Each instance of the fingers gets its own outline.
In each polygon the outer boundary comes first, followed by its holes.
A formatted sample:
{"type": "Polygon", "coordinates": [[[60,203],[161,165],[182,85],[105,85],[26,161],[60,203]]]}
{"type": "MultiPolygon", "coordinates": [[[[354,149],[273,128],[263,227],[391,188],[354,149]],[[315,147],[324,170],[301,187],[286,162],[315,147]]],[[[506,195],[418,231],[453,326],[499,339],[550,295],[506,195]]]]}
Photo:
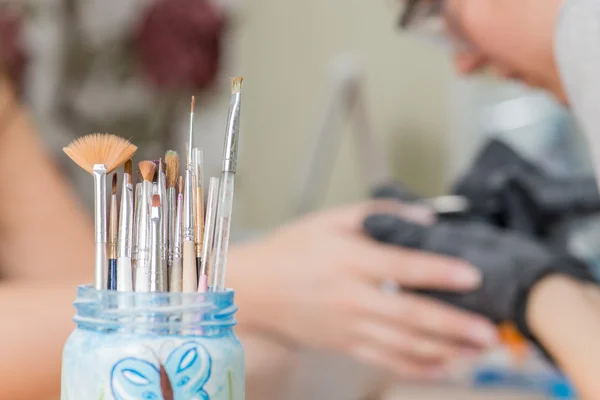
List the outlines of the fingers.
{"type": "Polygon", "coordinates": [[[354,347],[350,354],[363,363],[384,369],[397,376],[408,379],[429,381],[441,378],[445,375],[444,364],[441,362],[419,362],[397,353],[391,352],[385,346],[379,345],[375,342],[366,342],[354,347]]]}
{"type": "Polygon", "coordinates": [[[332,210],[328,210],[320,214],[320,218],[327,218],[341,228],[356,232],[362,232],[363,221],[369,216],[376,214],[389,214],[396,215],[410,221],[417,223],[430,224],[434,222],[435,218],[435,213],[428,207],[415,204],[407,204],[391,199],[378,199],[342,207],[332,210]]]}
{"type": "Polygon", "coordinates": [[[467,353],[468,348],[458,342],[452,341],[442,338],[437,339],[431,336],[417,333],[416,331],[395,325],[383,323],[380,319],[368,318],[362,318],[357,325],[357,333],[360,340],[368,342],[375,342],[385,347],[391,352],[425,362],[438,362],[454,358],[467,353]]]}
{"type": "Polygon", "coordinates": [[[382,319],[385,323],[394,324],[399,327],[410,327],[418,332],[464,343],[471,346],[487,348],[497,343],[497,331],[494,325],[482,317],[469,313],[461,311],[455,308],[419,295],[402,292],[393,294],[385,293],[372,289],[362,296],[365,315],[375,315],[382,319]]]}
{"type": "Polygon", "coordinates": [[[476,289],[481,282],[481,275],[477,269],[462,260],[378,243],[372,241],[362,240],[355,247],[356,264],[369,278],[380,281],[392,281],[407,287],[423,289],[433,289],[459,291],[468,291],[476,289]]]}

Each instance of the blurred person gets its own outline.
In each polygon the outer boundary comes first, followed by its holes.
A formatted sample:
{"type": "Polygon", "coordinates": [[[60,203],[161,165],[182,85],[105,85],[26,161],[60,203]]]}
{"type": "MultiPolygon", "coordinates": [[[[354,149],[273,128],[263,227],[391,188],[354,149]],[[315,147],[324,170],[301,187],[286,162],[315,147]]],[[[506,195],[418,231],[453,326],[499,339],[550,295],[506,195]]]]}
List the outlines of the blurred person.
{"type": "Polygon", "coordinates": [[[600,1],[591,0],[447,0],[447,17],[452,23],[453,33],[464,40],[468,46],[456,53],[456,67],[464,73],[470,73],[486,66],[503,76],[522,81],[532,86],[547,89],[570,108],[588,139],[596,170],[600,172],[600,137],[597,133],[600,125],[600,84],[597,79],[597,73],[600,69],[600,1]]]}
{"type": "Polygon", "coordinates": [[[560,368],[574,384],[579,396],[585,399],[600,399],[600,387],[595,372],[599,366],[600,352],[597,338],[600,333],[600,287],[587,265],[567,253],[519,232],[501,229],[479,221],[467,220],[461,221],[439,220],[432,224],[417,224],[400,216],[382,213],[375,213],[367,218],[364,224],[366,232],[381,243],[442,255],[457,257],[474,266],[482,273],[482,283],[478,289],[463,294],[438,291],[418,292],[430,297],[484,316],[497,323],[512,322],[526,338],[537,344],[544,354],[560,368]]]}
{"type": "Polygon", "coordinates": [[[2,360],[0,367],[0,399],[14,400],[40,398],[44,395],[57,393],[59,388],[62,346],[74,326],[71,320],[73,313],[73,288],[79,283],[92,279],[93,225],[60,171],[45,151],[24,108],[20,104],[16,94],[22,72],[24,58],[13,42],[18,23],[13,14],[0,13],[0,185],[2,194],[0,198],[0,317],[0,352],[2,360]]]}

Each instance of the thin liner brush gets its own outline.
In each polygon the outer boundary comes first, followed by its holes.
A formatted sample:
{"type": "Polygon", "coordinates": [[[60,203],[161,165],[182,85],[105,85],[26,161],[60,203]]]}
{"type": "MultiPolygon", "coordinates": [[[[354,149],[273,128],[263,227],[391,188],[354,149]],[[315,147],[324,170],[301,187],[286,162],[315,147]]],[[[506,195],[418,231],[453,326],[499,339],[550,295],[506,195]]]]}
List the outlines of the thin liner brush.
{"type": "Polygon", "coordinates": [[[179,176],[178,187],[178,192],[176,210],[176,215],[174,227],[173,254],[173,262],[171,270],[171,274],[169,277],[169,292],[182,292],[183,271],[182,250],[182,228],[183,206],[183,178],[179,176]]]}
{"type": "Polygon", "coordinates": [[[138,165],[143,178],[141,194],[138,209],[136,215],[137,241],[138,239],[135,267],[135,292],[149,292],[151,283],[150,268],[150,239],[150,203],[153,189],[152,183],[156,170],[156,165],[151,161],[141,161],[138,165]]]}
{"type": "Polygon", "coordinates": [[[201,267],[198,288],[198,292],[206,292],[208,289],[209,261],[211,260],[212,255],[214,235],[218,197],[219,185],[219,178],[211,177],[209,181],[208,197],[207,202],[205,228],[203,242],[203,249],[201,267]]]}
{"type": "Polygon", "coordinates": [[[166,174],[165,172],[166,166],[161,157],[159,161],[158,182],[158,193],[160,196],[160,200],[161,222],[159,234],[160,238],[161,260],[160,270],[164,281],[166,282],[168,278],[167,268],[168,244],[168,221],[167,198],[167,191],[166,174]]]}
{"type": "Polygon", "coordinates": [[[117,185],[118,181],[117,174],[113,173],[112,179],[111,196],[110,208],[109,231],[108,265],[107,286],[107,290],[117,290],[117,230],[118,225],[117,202],[117,185]]]}
{"type": "Polygon", "coordinates": [[[203,182],[203,150],[199,148],[193,148],[193,167],[195,179],[195,195],[194,199],[195,219],[195,240],[196,260],[197,272],[198,276],[201,276],[200,270],[201,270],[203,247],[204,229],[205,231],[204,218],[204,205],[203,182]]]}
{"type": "Polygon", "coordinates": [[[162,263],[160,230],[161,222],[161,205],[160,194],[153,194],[152,198],[151,219],[151,235],[150,258],[150,267],[149,269],[150,279],[149,292],[162,292],[166,291],[166,283],[163,278],[162,263]]]}
{"type": "Polygon", "coordinates": [[[107,288],[106,282],[107,272],[107,226],[106,203],[106,175],[121,165],[137,151],[137,147],[126,140],[115,135],[95,133],[76,139],[63,150],[74,162],[94,177],[94,189],[95,243],[95,273],[94,286],[96,290],[103,290],[107,288]]]}
{"type": "Polygon", "coordinates": [[[188,157],[186,161],[184,205],[183,210],[184,214],[183,229],[183,292],[196,292],[198,279],[197,274],[194,235],[194,187],[192,165],[192,147],[193,125],[193,118],[195,102],[195,98],[193,96],[191,101],[190,122],[190,141],[188,145],[188,157]]]}
{"type": "Polygon", "coordinates": [[[211,291],[223,291],[225,288],[227,258],[230,236],[232,208],[233,208],[234,186],[234,182],[236,170],[238,146],[240,112],[241,106],[241,88],[243,77],[232,78],[232,92],[229,113],[227,121],[225,140],[223,152],[222,177],[219,192],[219,198],[217,212],[215,246],[215,256],[212,280],[211,291]]]}
{"type": "Polygon", "coordinates": [[[125,164],[123,178],[120,211],[119,227],[117,269],[117,291],[122,292],[129,292],[133,291],[132,251],[133,245],[133,228],[134,204],[132,178],[132,161],[130,158],[125,164]]]}

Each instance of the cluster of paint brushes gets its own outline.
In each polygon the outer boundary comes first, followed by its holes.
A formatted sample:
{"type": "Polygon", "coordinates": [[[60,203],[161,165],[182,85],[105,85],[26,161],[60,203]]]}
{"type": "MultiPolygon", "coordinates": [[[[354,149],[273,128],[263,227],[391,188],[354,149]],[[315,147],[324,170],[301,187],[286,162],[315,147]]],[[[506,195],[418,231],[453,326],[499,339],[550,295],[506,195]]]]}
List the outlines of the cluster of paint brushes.
{"type": "Polygon", "coordinates": [[[204,204],[203,149],[193,147],[194,98],[191,105],[189,139],[186,151],[185,174],[180,176],[180,158],[176,151],[167,151],[164,160],[138,162],[141,181],[134,185],[132,157],[138,148],[128,141],[112,134],[91,134],[75,140],[64,150],[70,159],[94,176],[95,212],[95,289],[100,290],[114,290],[124,292],[199,292],[225,290],[225,280],[238,145],[242,77],[232,79],[232,93],[226,129],[221,178],[210,177],[206,208],[204,204]],[[113,173],[110,206],[107,207],[106,176],[124,164],[119,207],[117,173],[113,173]],[[107,221],[107,208],[111,217],[107,221]]]}

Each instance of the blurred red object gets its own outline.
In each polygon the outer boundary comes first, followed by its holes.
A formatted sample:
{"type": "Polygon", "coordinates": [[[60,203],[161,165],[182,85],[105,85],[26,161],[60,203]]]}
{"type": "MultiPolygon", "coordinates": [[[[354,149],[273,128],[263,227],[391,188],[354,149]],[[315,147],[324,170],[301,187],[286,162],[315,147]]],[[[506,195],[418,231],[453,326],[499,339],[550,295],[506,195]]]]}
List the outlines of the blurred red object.
{"type": "Polygon", "coordinates": [[[19,92],[22,87],[24,74],[27,63],[27,58],[23,41],[23,17],[20,11],[14,7],[0,6],[0,73],[5,73],[14,83],[19,92]]]}
{"type": "Polygon", "coordinates": [[[158,88],[167,90],[178,89],[201,90],[212,85],[220,68],[222,39],[225,25],[225,19],[222,11],[208,1],[202,0],[156,0],[145,13],[138,28],[135,43],[142,70],[158,88]]]}

